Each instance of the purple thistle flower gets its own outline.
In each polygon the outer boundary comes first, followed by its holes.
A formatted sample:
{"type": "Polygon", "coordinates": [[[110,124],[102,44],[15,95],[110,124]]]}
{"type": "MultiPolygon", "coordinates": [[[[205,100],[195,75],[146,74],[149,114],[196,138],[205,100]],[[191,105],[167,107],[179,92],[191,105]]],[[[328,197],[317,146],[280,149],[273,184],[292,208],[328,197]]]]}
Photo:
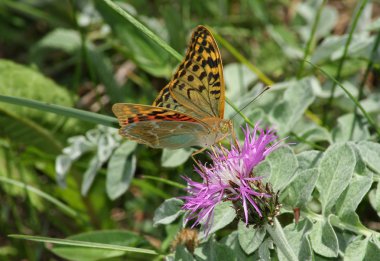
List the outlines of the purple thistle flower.
{"type": "Polygon", "coordinates": [[[184,177],[188,184],[187,192],[190,194],[181,198],[186,201],[182,208],[188,212],[185,222],[195,219],[192,228],[202,222],[205,226],[207,233],[213,220],[214,208],[218,203],[229,200],[233,202],[237,213],[241,215],[247,225],[252,223],[252,214],[256,213],[262,220],[263,215],[268,216],[263,210],[268,209],[268,203],[264,200],[273,197],[273,193],[270,187],[263,188],[261,181],[262,177],[255,177],[252,171],[266,156],[280,146],[280,141],[275,142],[278,138],[273,129],[262,130],[257,123],[251,133],[248,125],[243,130],[245,137],[244,143],[241,147],[238,143],[229,150],[223,147],[212,147],[213,153],[209,154],[213,162],[211,165],[203,165],[199,162],[195,170],[203,179],[202,183],[194,181],[187,177],[184,177]]]}

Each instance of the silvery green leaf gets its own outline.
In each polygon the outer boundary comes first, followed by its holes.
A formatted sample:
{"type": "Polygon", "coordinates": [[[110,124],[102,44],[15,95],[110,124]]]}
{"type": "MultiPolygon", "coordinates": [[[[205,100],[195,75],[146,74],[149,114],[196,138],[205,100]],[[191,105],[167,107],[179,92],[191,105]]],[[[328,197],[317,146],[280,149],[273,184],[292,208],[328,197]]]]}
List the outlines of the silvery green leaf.
{"type": "Polygon", "coordinates": [[[258,252],[258,254],[260,258],[260,260],[267,261],[268,261],[272,260],[270,254],[270,249],[274,250],[274,245],[272,239],[268,238],[267,239],[263,241],[263,242],[260,246],[258,252]]]}
{"type": "Polygon", "coordinates": [[[283,100],[274,105],[273,109],[270,113],[271,119],[281,133],[287,133],[292,130],[297,121],[300,119],[305,111],[314,100],[315,96],[313,90],[313,85],[319,85],[318,81],[314,78],[304,78],[304,79],[294,82],[294,84],[287,88],[284,94],[283,100]]]}
{"type": "Polygon", "coordinates": [[[362,117],[360,117],[355,120],[355,115],[353,114],[347,114],[338,118],[337,123],[338,121],[338,125],[334,128],[332,132],[333,138],[335,142],[341,142],[350,141],[348,140],[356,141],[365,140],[369,138],[370,134],[369,135],[368,125],[362,117]],[[351,126],[352,126],[355,121],[355,123],[353,133],[351,139],[351,126]]]}
{"type": "Polygon", "coordinates": [[[327,217],[323,220],[317,220],[313,226],[310,234],[310,238],[313,250],[317,253],[325,257],[337,257],[339,248],[338,243],[337,237],[333,228],[330,222],[330,218],[327,217]]]}
{"type": "Polygon", "coordinates": [[[295,174],[296,170],[298,167],[298,162],[294,154],[293,150],[289,147],[284,145],[284,146],[280,147],[267,156],[265,161],[269,163],[270,167],[271,175],[270,173],[269,181],[273,187],[274,191],[281,190],[287,186],[290,182],[295,174]]]}
{"type": "Polygon", "coordinates": [[[237,258],[237,260],[242,261],[246,261],[251,260],[251,256],[247,256],[241,247],[238,238],[238,231],[234,231],[227,236],[221,239],[220,242],[221,243],[225,245],[234,252],[234,254],[237,258]]]}
{"type": "Polygon", "coordinates": [[[81,189],[81,194],[85,196],[86,196],[97,174],[99,169],[101,168],[102,164],[97,157],[98,156],[94,156],[91,160],[87,169],[85,173],[84,174],[81,189]]]}
{"type": "Polygon", "coordinates": [[[187,160],[191,155],[194,151],[193,149],[189,148],[185,149],[175,149],[177,150],[164,149],[161,158],[161,165],[164,167],[176,167],[182,164],[187,161],[187,160]]]}
{"type": "MultiPolygon", "coordinates": [[[[225,201],[227,202],[221,202],[217,204],[214,210],[214,214],[213,219],[210,223],[209,225],[210,225],[209,235],[211,235],[215,232],[223,228],[229,224],[234,220],[236,216],[236,212],[232,205],[233,204],[229,201],[225,201]]],[[[201,235],[201,237],[205,237],[204,231],[201,235]]]]}
{"type": "Polygon", "coordinates": [[[359,150],[361,156],[363,160],[368,166],[370,168],[375,171],[379,176],[380,172],[380,144],[374,142],[366,141],[360,141],[356,146],[359,150]]]}
{"type": "Polygon", "coordinates": [[[97,143],[97,154],[99,161],[103,163],[107,161],[111,155],[117,144],[113,138],[109,133],[104,133],[99,136],[99,139],[97,143]]]}
{"type": "Polygon", "coordinates": [[[355,211],[357,207],[369,190],[372,184],[372,173],[368,172],[368,175],[365,176],[354,174],[351,180],[349,185],[341,195],[337,201],[336,206],[336,211],[338,216],[342,218],[348,214],[355,211]]]}
{"type": "Polygon", "coordinates": [[[380,249],[380,245],[377,238],[373,236],[363,238],[358,236],[355,240],[350,243],[347,248],[344,256],[346,261],[366,260],[370,261],[371,260],[377,260],[379,257],[380,249]]]}
{"type": "Polygon", "coordinates": [[[315,150],[311,150],[309,151],[305,151],[300,153],[296,155],[298,162],[298,166],[299,170],[304,170],[308,169],[317,168],[321,159],[323,155],[323,152],[315,150]]]}
{"type": "Polygon", "coordinates": [[[83,136],[75,136],[70,138],[69,137],[68,141],[70,145],[67,147],[63,149],[63,153],[70,157],[71,160],[75,160],[77,159],[84,154],[89,151],[92,151],[96,149],[96,144],[92,143],[89,141],[83,136]]]}
{"type": "Polygon", "coordinates": [[[65,186],[65,177],[72,164],[72,161],[68,155],[62,154],[64,155],[59,155],[56,159],[55,164],[55,168],[57,179],[59,186],[65,186]]]}
{"type": "Polygon", "coordinates": [[[224,68],[224,77],[227,88],[226,91],[226,96],[233,100],[234,100],[234,97],[242,98],[241,97],[242,94],[246,93],[250,84],[257,80],[257,76],[248,68],[244,64],[236,63],[229,63],[224,68]]]}
{"type": "MultiPolygon", "coordinates": [[[[284,232],[288,242],[299,260],[312,260],[312,251],[310,242],[309,238],[309,234],[311,230],[313,225],[308,219],[304,219],[297,224],[294,223],[290,224],[284,228],[284,232]]],[[[285,261],[287,260],[279,248],[278,255],[280,261],[285,261]]]]}
{"type": "Polygon", "coordinates": [[[135,155],[131,154],[135,149],[138,144],[131,141],[127,141],[115,150],[110,159],[108,164],[106,182],[106,189],[108,197],[113,200],[117,198],[127,191],[132,180],[135,172],[136,166],[136,159],[135,155]]]}
{"type": "Polygon", "coordinates": [[[182,245],[180,245],[176,247],[175,251],[175,255],[174,260],[177,261],[191,261],[195,260],[192,254],[188,251],[186,247],[182,245]]]}
{"type": "Polygon", "coordinates": [[[245,252],[247,255],[251,254],[258,249],[258,248],[262,242],[266,234],[266,232],[265,228],[261,227],[262,228],[255,228],[252,226],[247,226],[244,222],[240,221],[239,220],[238,227],[238,239],[241,247],[245,252]]]}
{"type": "Polygon", "coordinates": [[[376,188],[370,191],[369,196],[369,200],[371,205],[375,210],[376,211],[378,216],[380,217],[380,182],[378,182],[376,188]]]}
{"type": "Polygon", "coordinates": [[[280,202],[285,203],[293,208],[299,207],[303,207],[310,199],[316,183],[319,174],[317,167],[312,169],[301,170],[297,171],[296,176],[292,180],[292,181],[285,189],[281,194],[280,198],[280,202]],[[284,200],[282,198],[285,196],[284,200]]]}
{"type": "Polygon", "coordinates": [[[356,159],[353,151],[349,145],[345,144],[335,144],[328,148],[320,162],[319,167],[319,178],[317,182],[317,188],[320,193],[320,197],[319,199],[322,205],[323,211],[325,215],[329,213],[334,205],[335,205],[338,198],[348,185],[354,172],[355,167],[356,163],[356,159]]]}
{"type": "Polygon", "coordinates": [[[181,213],[183,212],[181,208],[183,204],[182,200],[176,198],[172,198],[166,200],[156,209],[153,220],[155,226],[156,226],[160,224],[165,224],[163,225],[169,224],[176,220],[181,213]]]}
{"type": "Polygon", "coordinates": [[[211,237],[206,243],[195,249],[194,254],[196,256],[196,260],[226,260],[237,261],[237,257],[235,256],[233,251],[227,246],[223,244],[217,243],[213,237],[211,237]]]}

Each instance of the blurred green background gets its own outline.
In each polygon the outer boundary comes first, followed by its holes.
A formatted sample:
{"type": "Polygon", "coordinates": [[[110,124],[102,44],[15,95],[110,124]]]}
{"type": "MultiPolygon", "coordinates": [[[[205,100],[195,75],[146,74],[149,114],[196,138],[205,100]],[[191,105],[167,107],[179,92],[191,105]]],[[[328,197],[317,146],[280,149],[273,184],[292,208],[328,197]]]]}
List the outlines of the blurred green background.
{"type": "MultiPolygon", "coordinates": [[[[331,142],[369,139],[375,131],[362,123],[363,117],[354,117],[355,106],[338,87],[329,104],[333,82],[303,60],[305,59],[319,66],[345,84],[378,123],[380,113],[379,74],[379,52],[376,41],[380,26],[380,1],[368,1],[362,10],[344,61],[344,66],[340,65],[344,47],[362,1],[291,1],[217,0],[213,1],[134,0],[116,2],[183,56],[191,31],[199,24],[207,25],[237,50],[239,54],[271,80],[264,80],[226,45],[217,41],[222,54],[228,98],[239,108],[250,102],[264,85],[272,85],[273,89],[243,111],[252,122],[259,120],[278,129],[280,135],[295,143],[295,152],[313,149],[325,150],[331,142]],[[300,90],[287,94],[286,87],[298,85],[300,90]],[[370,68],[363,84],[363,74],[370,63],[370,68]],[[361,84],[366,88],[358,97],[361,84]]],[[[170,180],[185,184],[180,175],[192,175],[192,161],[187,159],[192,150],[181,150],[177,152],[155,150],[129,142],[123,143],[115,128],[108,128],[83,121],[25,107],[0,102],[0,259],[27,260],[61,260],[42,244],[8,238],[7,234],[26,234],[63,238],[86,232],[111,229],[114,242],[118,236],[131,238],[127,245],[155,249],[166,253],[178,226],[154,227],[152,219],[156,208],[166,199],[184,194],[183,190],[162,181],[170,180]],[[150,176],[163,179],[146,178],[142,176],[150,176]]],[[[21,97],[112,116],[110,108],[116,102],[151,104],[160,90],[169,80],[179,62],[103,1],[0,0],[0,94],[21,97]]],[[[380,229],[376,213],[366,212],[365,203],[359,209],[363,223],[375,229],[380,229]]],[[[238,116],[234,120],[237,131],[244,121],[238,116]]],[[[234,115],[233,109],[226,105],[226,119],[234,115]]],[[[88,239],[97,235],[92,233],[82,236],[88,239]]],[[[64,251],[52,250],[63,258],[64,251]]]]}

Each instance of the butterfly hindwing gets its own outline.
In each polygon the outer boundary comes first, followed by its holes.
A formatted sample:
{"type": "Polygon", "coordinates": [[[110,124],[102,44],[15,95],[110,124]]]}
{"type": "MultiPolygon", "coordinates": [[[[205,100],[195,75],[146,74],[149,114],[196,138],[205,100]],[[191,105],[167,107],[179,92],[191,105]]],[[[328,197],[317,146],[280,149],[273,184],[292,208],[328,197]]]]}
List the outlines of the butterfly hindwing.
{"type": "Polygon", "coordinates": [[[143,144],[156,148],[167,148],[174,149],[192,146],[201,146],[202,137],[208,134],[208,129],[199,121],[189,116],[173,110],[157,107],[134,104],[126,104],[118,103],[113,106],[113,111],[118,118],[121,127],[119,131],[120,135],[143,144]]]}

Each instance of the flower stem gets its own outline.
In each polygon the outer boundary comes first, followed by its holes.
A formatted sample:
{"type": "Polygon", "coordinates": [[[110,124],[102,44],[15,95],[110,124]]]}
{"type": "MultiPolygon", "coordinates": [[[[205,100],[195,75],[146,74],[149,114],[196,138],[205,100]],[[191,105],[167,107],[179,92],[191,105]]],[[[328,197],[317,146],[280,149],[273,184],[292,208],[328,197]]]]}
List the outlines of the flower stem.
{"type": "Polygon", "coordinates": [[[284,255],[289,261],[294,261],[298,260],[298,259],[286,238],[283,230],[281,225],[275,217],[274,220],[274,225],[272,226],[268,224],[266,225],[266,229],[269,234],[278,248],[284,255]]]}

